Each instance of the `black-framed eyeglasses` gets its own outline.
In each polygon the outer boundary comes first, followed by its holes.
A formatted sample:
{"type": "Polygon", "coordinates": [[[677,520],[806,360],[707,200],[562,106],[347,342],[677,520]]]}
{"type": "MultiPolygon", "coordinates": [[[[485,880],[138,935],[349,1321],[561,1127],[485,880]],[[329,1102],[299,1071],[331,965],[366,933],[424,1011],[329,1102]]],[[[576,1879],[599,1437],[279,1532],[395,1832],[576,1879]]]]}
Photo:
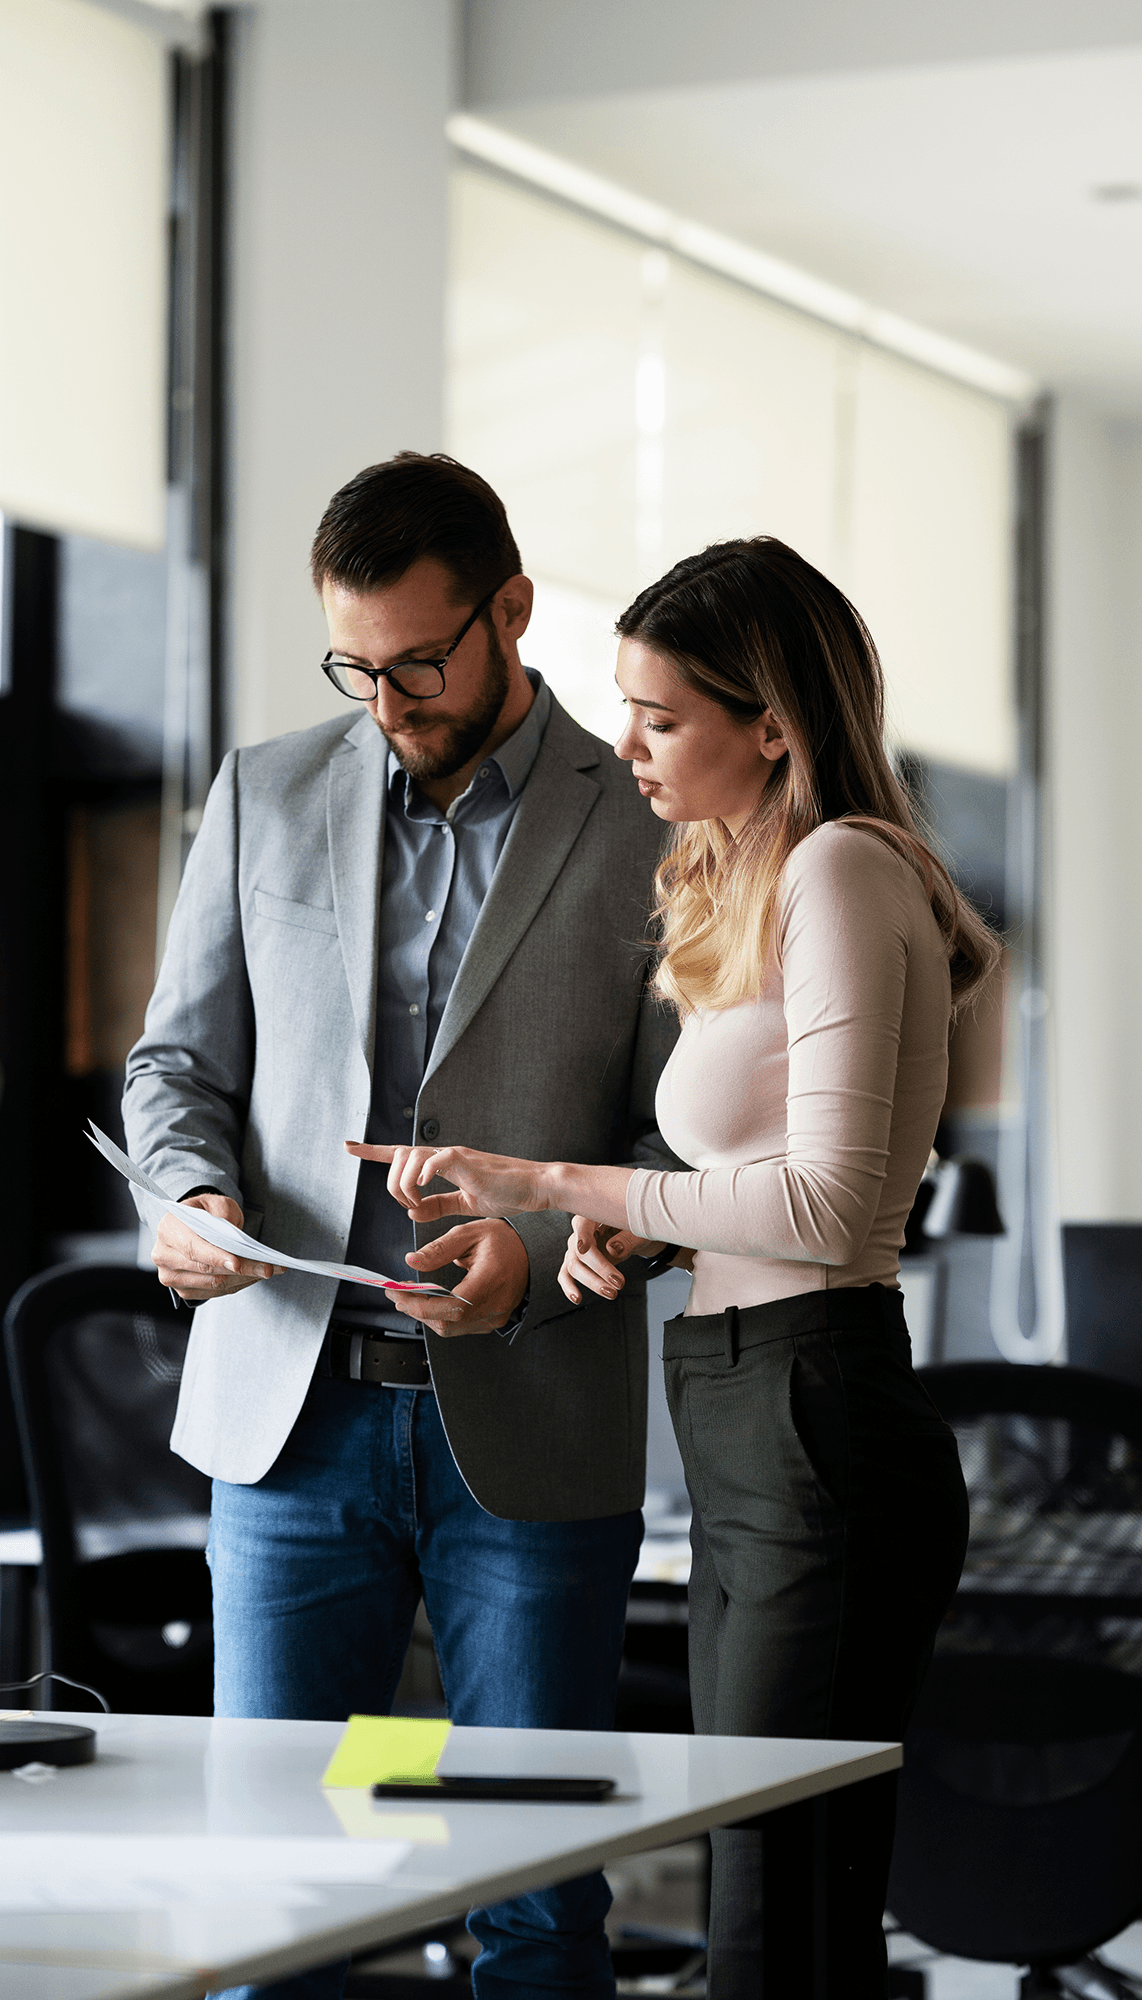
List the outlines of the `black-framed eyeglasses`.
{"type": "Polygon", "coordinates": [[[321,663],[322,669],[338,692],[353,700],[370,701],[376,698],[380,679],[387,679],[397,691],[412,699],[431,699],[439,697],[445,690],[445,668],[470,629],[509,579],[505,578],[477,604],[442,657],[430,660],[403,660],[383,669],[362,665],[330,652],[321,663]]]}

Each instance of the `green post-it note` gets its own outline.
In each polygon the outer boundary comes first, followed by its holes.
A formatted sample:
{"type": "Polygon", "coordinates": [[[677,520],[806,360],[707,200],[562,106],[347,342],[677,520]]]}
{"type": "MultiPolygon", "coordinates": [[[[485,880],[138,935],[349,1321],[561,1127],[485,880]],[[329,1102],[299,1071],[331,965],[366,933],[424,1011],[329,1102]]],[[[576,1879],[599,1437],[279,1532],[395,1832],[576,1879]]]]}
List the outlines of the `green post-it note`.
{"type": "Polygon", "coordinates": [[[383,1716],[352,1715],[349,1720],[320,1783],[326,1787],[363,1787],[379,1782],[431,1779],[452,1725],[446,1720],[383,1716]]]}

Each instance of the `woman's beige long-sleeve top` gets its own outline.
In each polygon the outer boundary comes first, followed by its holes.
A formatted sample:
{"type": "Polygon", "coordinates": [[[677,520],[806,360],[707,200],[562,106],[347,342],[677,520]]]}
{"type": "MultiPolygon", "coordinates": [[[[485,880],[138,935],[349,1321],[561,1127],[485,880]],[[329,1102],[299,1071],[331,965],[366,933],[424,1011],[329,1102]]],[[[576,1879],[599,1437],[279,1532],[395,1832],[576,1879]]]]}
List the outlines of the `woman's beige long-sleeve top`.
{"type": "Polygon", "coordinates": [[[722,1011],[700,1010],[688,1018],[660,1080],[657,1097],[658,1127],[675,1152],[697,1170],[691,1173],[635,1171],[627,1195],[628,1224],[641,1236],[690,1246],[697,1252],[687,1314],[713,1313],[818,1289],[896,1283],[904,1226],[929,1155],[946,1090],[950,984],[947,954],[921,880],[913,868],[878,836],[841,822],[827,822],[797,846],[783,871],[773,970],[760,999],[722,1011]]]}

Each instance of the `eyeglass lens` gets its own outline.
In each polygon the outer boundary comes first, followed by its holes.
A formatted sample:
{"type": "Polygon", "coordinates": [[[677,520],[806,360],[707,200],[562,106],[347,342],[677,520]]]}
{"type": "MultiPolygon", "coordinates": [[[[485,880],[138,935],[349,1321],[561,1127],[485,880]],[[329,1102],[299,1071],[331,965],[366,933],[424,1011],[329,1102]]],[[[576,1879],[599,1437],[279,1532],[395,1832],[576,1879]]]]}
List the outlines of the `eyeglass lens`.
{"type": "MultiPolygon", "coordinates": [[[[431,698],[441,694],[445,685],[443,673],[438,665],[429,663],[401,662],[385,676],[397,691],[411,698],[431,698]]],[[[354,699],[372,701],[377,691],[377,680],[374,674],[345,661],[335,659],[326,662],[326,672],[338,691],[354,699]]]]}

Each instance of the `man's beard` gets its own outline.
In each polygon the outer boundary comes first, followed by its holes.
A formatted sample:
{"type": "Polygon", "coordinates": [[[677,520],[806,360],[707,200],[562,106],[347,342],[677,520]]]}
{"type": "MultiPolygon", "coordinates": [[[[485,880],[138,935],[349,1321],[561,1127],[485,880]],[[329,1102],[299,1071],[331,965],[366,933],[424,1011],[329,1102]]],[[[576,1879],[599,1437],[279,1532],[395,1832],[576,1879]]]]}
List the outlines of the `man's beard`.
{"type": "Polygon", "coordinates": [[[493,730],[506,701],[510,688],[510,668],[489,620],[488,627],[488,660],[487,677],[478,706],[466,717],[455,720],[449,725],[443,743],[434,750],[418,750],[413,743],[400,743],[383,731],[400,765],[414,781],[451,777],[465,765],[476,758],[493,730]]]}

